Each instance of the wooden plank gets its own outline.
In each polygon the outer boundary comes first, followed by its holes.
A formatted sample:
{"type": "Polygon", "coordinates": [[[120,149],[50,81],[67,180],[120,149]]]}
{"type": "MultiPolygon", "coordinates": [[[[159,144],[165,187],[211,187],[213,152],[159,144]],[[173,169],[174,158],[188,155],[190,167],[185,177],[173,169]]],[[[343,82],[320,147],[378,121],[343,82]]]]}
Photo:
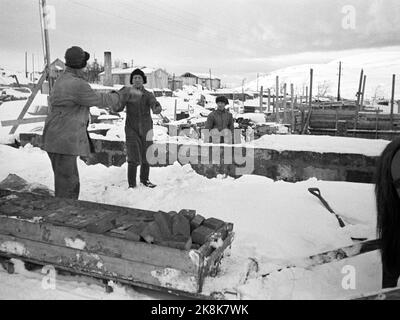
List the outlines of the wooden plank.
{"type": "Polygon", "coordinates": [[[199,279],[196,275],[177,270],[170,269],[165,267],[159,267],[148,264],[129,261],[122,259],[99,254],[95,254],[70,248],[57,246],[25,239],[8,236],[0,234],[0,253],[12,254],[13,256],[20,257],[33,258],[48,264],[58,265],[70,268],[74,270],[87,272],[115,277],[134,282],[142,282],[147,284],[181,290],[189,292],[196,293],[200,291],[199,279]],[[171,280],[166,279],[170,276],[171,280]]]}
{"type": "Polygon", "coordinates": [[[278,269],[262,275],[263,277],[267,277],[273,272],[280,271],[284,269],[297,267],[304,268],[309,268],[324,264],[338,261],[359,255],[365,253],[377,250],[380,248],[380,242],[377,238],[372,240],[368,240],[356,243],[352,245],[332,250],[307,257],[299,260],[295,262],[282,267],[278,269]]]}
{"type": "Polygon", "coordinates": [[[232,232],[228,234],[228,235],[223,242],[222,246],[219,247],[214,250],[211,255],[207,258],[205,266],[203,270],[204,274],[209,274],[215,262],[216,263],[221,258],[225,249],[229,247],[232,243],[234,237],[234,233],[232,232]]]}
{"type": "Polygon", "coordinates": [[[1,126],[5,127],[10,126],[17,126],[23,124],[28,124],[32,123],[43,122],[45,121],[47,117],[46,116],[42,116],[40,117],[34,117],[25,119],[17,120],[7,120],[1,121],[1,126]]]}
{"type": "MultiPolygon", "coordinates": [[[[58,265],[54,265],[56,270],[64,270],[69,272],[75,275],[85,276],[97,279],[105,280],[109,280],[126,285],[139,287],[148,289],[155,290],[175,295],[179,297],[184,297],[192,299],[211,300],[217,300],[224,299],[224,296],[222,292],[218,292],[218,294],[214,294],[208,295],[200,293],[193,293],[180,290],[162,287],[144,283],[139,281],[135,281],[122,279],[112,275],[105,275],[91,272],[87,272],[80,270],[72,269],[74,268],[58,265]]],[[[42,266],[46,265],[43,262],[33,258],[28,258],[0,252],[0,259],[6,259],[17,258],[25,262],[31,263],[42,266]]]]}
{"type": "Polygon", "coordinates": [[[85,231],[63,226],[56,226],[46,223],[35,223],[2,217],[0,217],[0,234],[3,234],[45,243],[61,246],[71,245],[76,247],[80,246],[84,246],[84,250],[93,253],[98,253],[133,261],[161,266],[173,267],[177,269],[192,273],[197,272],[199,267],[190,259],[189,251],[184,251],[172,248],[153,245],[142,242],[136,242],[105,235],[97,234],[92,234],[85,231]]]}
{"type": "MultiPolygon", "coordinates": [[[[31,105],[36,95],[42,86],[48,74],[48,72],[47,68],[46,68],[43,73],[28,99],[25,105],[21,111],[21,112],[16,120],[20,120],[23,119],[23,118],[31,105]]],[[[14,134],[16,130],[18,127],[18,125],[14,125],[11,129],[9,133],[10,134],[14,134]]]]}
{"type": "Polygon", "coordinates": [[[371,293],[363,294],[357,297],[351,298],[351,300],[400,300],[400,287],[395,287],[397,288],[390,288],[382,290],[377,291],[373,293],[371,293]]]}
{"type": "Polygon", "coordinates": [[[207,259],[203,259],[202,268],[200,269],[201,273],[199,275],[200,291],[202,291],[202,287],[204,283],[204,280],[206,276],[215,276],[218,271],[219,264],[221,259],[222,259],[224,251],[229,247],[230,247],[234,238],[234,233],[230,232],[224,240],[222,246],[218,248],[215,249],[212,253],[207,259]]]}

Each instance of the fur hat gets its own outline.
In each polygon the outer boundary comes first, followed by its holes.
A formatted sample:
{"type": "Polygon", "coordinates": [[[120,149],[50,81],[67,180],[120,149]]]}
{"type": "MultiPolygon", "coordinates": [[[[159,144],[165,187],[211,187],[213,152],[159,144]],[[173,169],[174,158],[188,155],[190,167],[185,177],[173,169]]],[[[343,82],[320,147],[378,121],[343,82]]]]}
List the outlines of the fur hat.
{"type": "Polygon", "coordinates": [[[66,50],[65,55],[65,65],[71,68],[78,69],[85,68],[90,57],[90,54],[81,48],[77,46],[74,46],[66,50]]]}
{"type": "Polygon", "coordinates": [[[138,75],[140,75],[142,77],[144,85],[145,84],[147,83],[147,78],[143,71],[140,69],[138,68],[132,71],[134,72],[131,73],[130,80],[130,84],[134,83],[133,82],[133,76],[138,75]]]}
{"type": "Polygon", "coordinates": [[[218,96],[216,99],[216,103],[221,102],[225,103],[227,105],[229,104],[228,99],[224,96],[218,96]]]}

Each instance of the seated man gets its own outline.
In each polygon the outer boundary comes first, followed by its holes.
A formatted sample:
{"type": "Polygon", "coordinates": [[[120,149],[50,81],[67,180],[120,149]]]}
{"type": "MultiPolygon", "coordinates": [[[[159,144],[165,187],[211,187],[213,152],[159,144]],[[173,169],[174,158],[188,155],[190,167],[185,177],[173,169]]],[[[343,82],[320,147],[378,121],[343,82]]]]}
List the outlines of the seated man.
{"type": "Polygon", "coordinates": [[[224,96],[218,96],[216,99],[217,109],[213,111],[208,115],[205,128],[208,132],[204,135],[206,142],[210,142],[208,137],[211,135],[212,141],[214,143],[232,143],[233,139],[234,129],[234,123],[232,114],[227,110],[225,108],[226,105],[228,105],[228,99],[224,96]]]}

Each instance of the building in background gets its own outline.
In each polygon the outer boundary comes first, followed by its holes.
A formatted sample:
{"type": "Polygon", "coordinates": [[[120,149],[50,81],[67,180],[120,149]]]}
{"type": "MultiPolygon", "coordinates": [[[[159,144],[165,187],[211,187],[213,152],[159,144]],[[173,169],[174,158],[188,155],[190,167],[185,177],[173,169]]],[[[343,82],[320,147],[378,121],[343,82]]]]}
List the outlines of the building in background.
{"type": "MultiPolygon", "coordinates": [[[[130,85],[130,76],[133,70],[137,68],[141,69],[145,74],[147,78],[147,82],[144,86],[149,89],[158,88],[163,89],[168,87],[168,73],[164,70],[160,68],[157,69],[148,67],[128,67],[126,63],[123,63],[121,68],[112,68],[112,74],[113,84],[122,85],[130,85]]],[[[105,74],[104,72],[99,73],[100,82],[103,82],[105,74]]]]}
{"type": "Polygon", "coordinates": [[[221,86],[221,81],[220,79],[216,77],[211,75],[211,79],[209,74],[204,73],[200,73],[186,72],[180,76],[183,85],[200,85],[208,89],[219,89],[221,86]]]}
{"type": "Polygon", "coordinates": [[[180,89],[181,91],[183,88],[183,80],[179,77],[175,77],[170,75],[168,79],[168,88],[173,91],[180,89]]]}

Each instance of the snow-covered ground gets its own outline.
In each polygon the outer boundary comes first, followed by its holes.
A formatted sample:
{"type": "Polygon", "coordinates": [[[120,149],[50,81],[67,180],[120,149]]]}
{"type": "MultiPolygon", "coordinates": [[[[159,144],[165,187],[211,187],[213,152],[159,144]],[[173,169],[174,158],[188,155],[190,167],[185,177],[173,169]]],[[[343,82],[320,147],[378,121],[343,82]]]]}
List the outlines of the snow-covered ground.
{"type": "MultiPolygon", "coordinates": [[[[312,269],[294,268],[272,273],[268,278],[256,277],[244,284],[240,285],[250,257],[259,261],[260,273],[266,273],[299,258],[343,246],[352,244],[351,236],[375,237],[375,202],[373,185],[343,182],[330,182],[313,179],[297,183],[277,182],[261,176],[244,176],[238,179],[220,177],[211,179],[196,174],[189,165],[182,166],[177,163],[163,168],[152,168],[150,179],[159,186],[154,189],[140,187],[133,190],[127,188],[126,165],[107,168],[100,164],[89,166],[78,160],[81,183],[80,199],[151,210],[179,210],[183,208],[192,208],[205,217],[215,217],[234,223],[235,239],[229,256],[224,258],[219,275],[215,278],[206,278],[204,292],[235,288],[243,299],[341,299],[380,289],[381,269],[378,252],[374,252],[338,262],[320,266],[312,269]],[[344,228],[340,228],[335,217],[326,210],[316,198],[308,193],[308,187],[318,187],[331,206],[349,224],[344,228]],[[348,290],[342,288],[342,280],[345,275],[342,271],[345,265],[354,266],[356,271],[356,288],[348,290]]],[[[76,299],[89,298],[102,299],[107,298],[149,299],[149,294],[118,286],[113,294],[107,296],[99,285],[88,285],[78,279],[66,279],[61,277],[57,290],[42,290],[42,275],[25,271],[20,265],[16,275],[9,275],[0,270],[0,298],[76,299]]],[[[53,189],[53,176],[49,159],[44,151],[28,146],[18,149],[0,145],[0,181],[10,173],[14,173],[31,182],[41,183],[53,189]]],[[[376,152],[381,149],[375,145],[376,152]]]]}

